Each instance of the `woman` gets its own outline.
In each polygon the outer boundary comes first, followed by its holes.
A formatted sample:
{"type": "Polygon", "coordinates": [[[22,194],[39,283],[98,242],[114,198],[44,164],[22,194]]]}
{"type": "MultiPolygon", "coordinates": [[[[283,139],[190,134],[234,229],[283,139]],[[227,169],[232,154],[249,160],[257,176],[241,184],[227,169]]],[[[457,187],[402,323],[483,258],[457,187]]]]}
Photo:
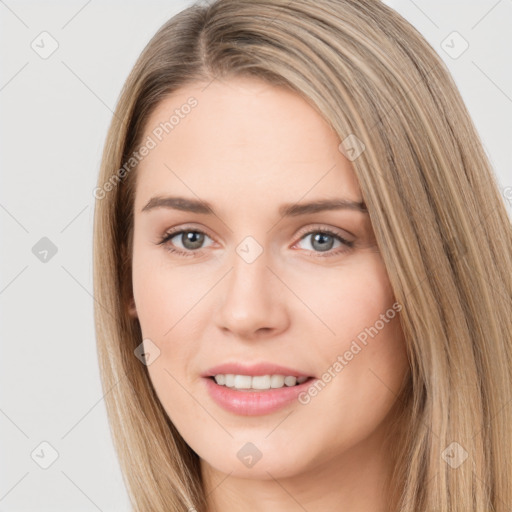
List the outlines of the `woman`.
{"type": "Polygon", "coordinates": [[[482,145],[463,102],[444,64],[416,30],[387,6],[374,0],[219,0],[208,6],[193,6],[168,21],[147,45],[127,80],[108,133],[96,195],[94,252],[97,341],[106,403],[116,445],[133,506],[136,511],[220,510],[473,511],[504,512],[512,507],[512,240],[510,223],[482,145]]]}

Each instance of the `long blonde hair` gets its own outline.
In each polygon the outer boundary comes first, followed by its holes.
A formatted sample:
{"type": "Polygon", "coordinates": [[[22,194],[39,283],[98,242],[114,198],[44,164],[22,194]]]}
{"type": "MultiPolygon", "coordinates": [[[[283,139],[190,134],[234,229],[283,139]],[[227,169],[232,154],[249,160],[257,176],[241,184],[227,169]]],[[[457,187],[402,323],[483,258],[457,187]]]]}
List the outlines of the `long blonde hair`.
{"type": "Polygon", "coordinates": [[[467,110],[445,64],[413,26],[379,0],[219,0],[210,5],[193,5],[166,22],[143,50],[125,84],[108,132],[95,196],[94,259],[95,318],[99,360],[106,405],[114,441],[132,504],[136,512],[205,511],[207,503],[197,455],[184,441],[167,416],[151,384],[146,367],[133,353],[142,340],[140,324],[126,313],[131,291],[131,261],[136,164],[132,156],[141,143],[146,119],[165,96],[189,83],[243,75],[257,77],[299,93],[324,117],[343,141],[351,135],[364,143],[366,149],[352,162],[397,302],[402,305],[401,320],[411,366],[411,379],[396,403],[401,404],[400,424],[404,434],[395,448],[396,462],[393,479],[399,512],[506,512],[512,505],[512,229],[489,162],[467,110]]]}

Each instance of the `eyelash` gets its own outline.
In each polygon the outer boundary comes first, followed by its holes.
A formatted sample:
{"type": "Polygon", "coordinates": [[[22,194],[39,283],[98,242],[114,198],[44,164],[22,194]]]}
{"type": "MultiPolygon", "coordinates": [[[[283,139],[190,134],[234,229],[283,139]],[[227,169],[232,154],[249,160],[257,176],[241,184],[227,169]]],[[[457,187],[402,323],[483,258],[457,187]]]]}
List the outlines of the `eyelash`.
{"type": "MultiPolygon", "coordinates": [[[[313,254],[317,257],[333,257],[349,251],[354,246],[354,242],[345,239],[329,228],[323,228],[321,229],[313,229],[301,234],[299,241],[300,241],[310,235],[320,233],[332,236],[341,242],[344,246],[344,247],[335,251],[331,249],[323,254],[321,251],[307,251],[308,253],[313,254]]],[[[164,245],[177,235],[189,232],[202,234],[210,238],[205,232],[199,229],[185,229],[181,228],[166,233],[156,245],[164,245]]],[[[197,257],[201,255],[201,249],[184,251],[168,245],[166,248],[169,252],[177,254],[180,256],[189,257],[197,257]]]]}

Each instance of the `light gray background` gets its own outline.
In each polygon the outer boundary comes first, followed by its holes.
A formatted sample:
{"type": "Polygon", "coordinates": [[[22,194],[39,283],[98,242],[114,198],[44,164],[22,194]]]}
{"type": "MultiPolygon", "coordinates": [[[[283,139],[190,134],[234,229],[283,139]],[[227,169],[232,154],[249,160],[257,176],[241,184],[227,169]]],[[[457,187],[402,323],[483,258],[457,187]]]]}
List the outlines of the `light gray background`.
{"type": "MultiPolygon", "coordinates": [[[[29,2],[0,0],[0,149],[1,171],[0,202],[1,247],[0,300],[2,354],[0,361],[0,511],[129,511],[129,504],[110,436],[99,379],[93,325],[91,242],[94,200],[93,195],[106,131],[123,82],[139,54],[152,35],[170,17],[192,3],[188,1],[75,1],[29,2]],[[42,263],[31,250],[45,236],[57,247],[57,253],[42,263]],[[30,45],[39,45],[38,52],[51,49],[52,37],[58,44],[57,50],[44,60],[30,45]],[[54,449],[58,457],[46,470],[40,466],[51,463],[54,449]],[[44,30],[52,36],[39,36],[44,30]]],[[[510,213],[512,200],[512,70],[512,0],[447,1],[441,0],[390,0],[386,1],[421,31],[449,66],[480,133],[499,180],[510,213]],[[455,59],[463,41],[451,32],[456,31],[470,46],[455,59]]]]}

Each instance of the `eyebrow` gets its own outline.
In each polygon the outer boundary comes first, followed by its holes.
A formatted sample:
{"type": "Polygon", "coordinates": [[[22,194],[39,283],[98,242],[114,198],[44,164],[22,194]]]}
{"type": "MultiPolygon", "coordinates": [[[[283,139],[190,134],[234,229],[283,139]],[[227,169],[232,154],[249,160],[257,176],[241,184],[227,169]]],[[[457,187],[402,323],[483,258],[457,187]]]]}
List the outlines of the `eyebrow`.
{"type": "MultiPolygon", "coordinates": [[[[278,212],[281,217],[293,217],[325,211],[332,210],[352,210],[364,213],[368,213],[367,208],[363,201],[359,202],[341,198],[317,200],[305,203],[294,203],[284,204],[280,206],[278,212]]],[[[214,210],[212,205],[205,201],[173,196],[155,196],[149,200],[147,204],[142,208],[141,213],[145,212],[158,208],[166,208],[195,213],[200,214],[214,214],[214,210]]]]}

